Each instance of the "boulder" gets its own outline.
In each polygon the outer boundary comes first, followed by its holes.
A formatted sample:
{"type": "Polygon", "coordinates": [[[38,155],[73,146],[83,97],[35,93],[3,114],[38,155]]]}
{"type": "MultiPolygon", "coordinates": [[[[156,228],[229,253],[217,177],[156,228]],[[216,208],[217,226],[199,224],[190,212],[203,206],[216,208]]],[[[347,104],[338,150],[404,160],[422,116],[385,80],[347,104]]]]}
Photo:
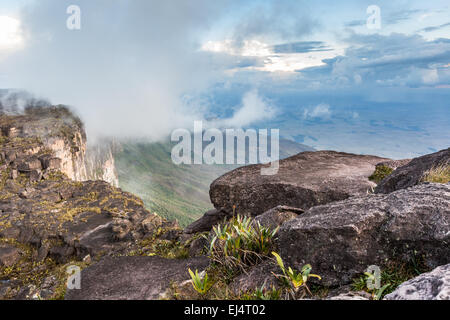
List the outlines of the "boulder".
{"type": "Polygon", "coordinates": [[[205,213],[202,217],[191,224],[184,229],[184,233],[188,234],[192,234],[202,232],[211,231],[212,227],[219,223],[223,222],[226,217],[230,215],[223,210],[214,209],[205,213]]]}
{"type": "Polygon", "coordinates": [[[404,159],[400,160],[390,160],[381,162],[375,167],[387,167],[391,169],[395,170],[400,167],[404,166],[410,163],[411,161],[411,159],[404,159]]]}
{"type": "Polygon", "coordinates": [[[277,289],[281,287],[278,280],[272,273],[281,274],[282,272],[278,266],[271,260],[267,260],[253,267],[248,271],[240,275],[233,280],[230,285],[230,288],[234,294],[238,296],[239,294],[252,291],[256,289],[260,289],[264,286],[266,290],[271,290],[273,287],[277,289]]]}
{"type": "Polygon", "coordinates": [[[146,210],[139,198],[111,186],[107,182],[99,181],[74,182],[68,179],[54,181],[50,180],[37,183],[30,187],[23,188],[16,194],[12,194],[6,199],[0,202],[0,236],[8,236],[26,245],[33,245],[38,250],[38,261],[43,259],[48,255],[61,263],[74,255],[80,259],[88,254],[93,256],[122,250],[130,246],[129,239],[132,243],[146,236],[152,236],[148,232],[150,216],[155,221],[159,219],[146,210]]]}
{"type": "Polygon", "coordinates": [[[372,300],[372,296],[370,293],[363,291],[355,291],[354,292],[353,287],[350,283],[349,285],[340,286],[335,288],[327,288],[326,293],[327,291],[327,293],[326,297],[323,297],[323,300],[372,300]]]}
{"type": "Polygon", "coordinates": [[[322,276],[324,285],[342,285],[350,282],[355,275],[364,272],[369,265],[377,265],[381,267],[389,260],[408,262],[412,257],[419,257],[430,269],[450,262],[450,184],[434,184],[428,183],[404,190],[400,190],[387,195],[372,195],[353,197],[349,199],[312,208],[295,219],[284,223],[279,232],[279,243],[281,255],[288,266],[299,269],[308,262],[313,268],[313,272],[322,276]]]}
{"type": "Polygon", "coordinates": [[[239,168],[224,175],[213,182],[210,188],[210,198],[216,208],[222,208],[231,213],[236,205],[236,213],[254,216],[259,215],[277,206],[282,205],[306,209],[322,204],[345,199],[351,196],[365,194],[377,185],[367,179],[375,170],[375,166],[382,161],[389,160],[378,157],[359,155],[329,151],[320,151],[318,152],[304,152],[297,155],[280,161],[280,166],[277,174],[265,176],[261,175],[261,165],[252,165],[239,168]]]}
{"type": "Polygon", "coordinates": [[[420,183],[425,173],[434,167],[446,164],[450,164],[450,147],[449,149],[443,150],[436,153],[426,155],[412,160],[407,164],[398,168],[391,174],[381,181],[375,190],[376,193],[389,193],[401,189],[405,189],[416,185],[420,183]]]}
{"type": "Polygon", "coordinates": [[[142,226],[147,233],[152,234],[156,233],[160,227],[161,228],[163,225],[164,221],[159,215],[152,213],[154,214],[151,214],[142,221],[142,226]]]}
{"type": "Polygon", "coordinates": [[[190,243],[189,250],[189,256],[192,257],[203,255],[207,252],[209,241],[204,237],[200,237],[195,239],[190,243]]]}
{"type": "Polygon", "coordinates": [[[303,209],[285,206],[278,206],[258,216],[254,219],[254,223],[258,223],[262,226],[267,228],[274,229],[282,225],[284,222],[289,221],[298,217],[298,215],[304,213],[303,209]]]}
{"type": "Polygon", "coordinates": [[[21,255],[19,249],[13,246],[7,245],[1,245],[0,248],[0,266],[9,267],[13,266],[15,264],[19,261],[21,255]]]}
{"type": "Polygon", "coordinates": [[[41,160],[42,168],[44,169],[57,170],[61,169],[62,161],[60,158],[53,157],[51,154],[47,154],[40,157],[39,158],[40,162],[41,160]]]}
{"type": "Polygon", "coordinates": [[[385,296],[384,300],[450,300],[450,264],[441,266],[428,273],[425,273],[400,285],[394,292],[385,296]]]}
{"type": "Polygon", "coordinates": [[[29,172],[34,170],[38,170],[42,169],[41,161],[36,157],[32,156],[27,159],[21,160],[17,165],[18,170],[21,172],[29,172]]]}
{"type": "Polygon", "coordinates": [[[368,293],[360,292],[349,292],[347,293],[343,293],[337,296],[332,297],[325,299],[328,300],[347,300],[364,301],[371,300],[370,295],[366,294],[368,293]]]}
{"type": "Polygon", "coordinates": [[[65,300],[155,300],[165,298],[173,283],[180,283],[190,279],[188,269],[202,271],[208,266],[209,260],[204,257],[193,258],[184,260],[170,259],[165,259],[157,256],[149,257],[140,256],[128,257],[127,256],[114,258],[108,257],[93,265],[85,269],[81,273],[81,289],[66,290],[65,300]]]}

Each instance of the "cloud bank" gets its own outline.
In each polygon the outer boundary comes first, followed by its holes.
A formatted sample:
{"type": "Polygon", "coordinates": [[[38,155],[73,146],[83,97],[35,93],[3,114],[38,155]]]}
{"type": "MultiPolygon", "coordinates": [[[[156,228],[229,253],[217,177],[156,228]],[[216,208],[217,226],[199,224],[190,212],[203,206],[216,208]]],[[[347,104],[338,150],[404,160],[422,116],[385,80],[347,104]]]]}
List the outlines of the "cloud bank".
{"type": "Polygon", "coordinates": [[[174,128],[185,126],[202,117],[201,111],[189,106],[189,110],[182,102],[182,94],[204,90],[216,75],[204,62],[205,55],[197,51],[198,35],[209,27],[226,6],[227,2],[215,3],[205,0],[169,2],[141,0],[129,1],[86,0],[72,1],[41,0],[25,7],[20,16],[25,47],[0,62],[2,75],[0,87],[20,88],[48,98],[55,104],[61,103],[72,105],[86,122],[90,135],[135,136],[146,136],[153,139],[160,139],[174,128]],[[69,16],[66,12],[67,6],[77,4],[81,9],[81,30],[67,30],[66,21],[69,16]]]}

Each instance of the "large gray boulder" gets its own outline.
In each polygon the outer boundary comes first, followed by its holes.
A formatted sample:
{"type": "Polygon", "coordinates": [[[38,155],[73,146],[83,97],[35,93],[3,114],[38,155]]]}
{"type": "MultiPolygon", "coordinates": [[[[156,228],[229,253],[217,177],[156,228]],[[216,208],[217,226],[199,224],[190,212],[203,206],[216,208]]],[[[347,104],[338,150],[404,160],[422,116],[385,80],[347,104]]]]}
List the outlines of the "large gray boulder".
{"type": "Polygon", "coordinates": [[[391,174],[381,181],[375,190],[376,193],[389,193],[401,189],[412,187],[420,183],[425,173],[429,170],[435,167],[447,164],[450,164],[450,148],[435,153],[426,155],[412,160],[405,165],[398,168],[391,174]]]}
{"type": "Polygon", "coordinates": [[[377,265],[381,267],[389,260],[408,261],[414,256],[423,260],[430,268],[450,263],[450,184],[423,184],[409,189],[399,191],[386,195],[371,195],[355,197],[346,200],[312,208],[295,219],[284,223],[279,232],[279,244],[281,254],[287,265],[300,269],[306,263],[312,264],[313,272],[323,277],[322,284],[339,285],[349,283],[356,274],[364,272],[369,265],[377,265]]]}
{"type": "Polygon", "coordinates": [[[76,289],[68,290],[65,296],[65,300],[154,300],[167,298],[167,294],[172,284],[185,281],[190,279],[188,269],[197,270],[200,272],[208,266],[209,260],[204,257],[193,258],[184,260],[170,259],[166,259],[155,256],[151,257],[137,256],[130,257],[125,256],[114,258],[108,257],[81,272],[81,289],[76,289]]]}
{"type": "Polygon", "coordinates": [[[267,260],[255,266],[246,272],[236,277],[230,284],[230,288],[235,295],[237,295],[248,292],[254,291],[263,287],[267,290],[278,289],[280,288],[280,283],[274,275],[283,273],[273,260],[267,260]]]}
{"type": "Polygon", "coordinates": [[[210,197],[212,202],[217,209],[223,208],[226,212],[232,212],[236,205],[236,213],[257,216],[276,206],[282,205],[306,209],[322,204],[345,199],[351,196],[365,194],[377,185],[367,179],[374,172],[376,164],[389,159],[329,151],[320,151],[318,152],[304,152],[297,155],[280,161],[280,166],[277,174],[264,176],[260,174],[262,165],[252,165],[239,168],[224,175],[213,182],[210,188],[210,197]]]}
{"type": "Polygon", "coordinates": [[[425,273],[400,285],[395,291],[385,297],[385,300],[450,300],[450,264],[441,266],[428,273],[425,273]]]}

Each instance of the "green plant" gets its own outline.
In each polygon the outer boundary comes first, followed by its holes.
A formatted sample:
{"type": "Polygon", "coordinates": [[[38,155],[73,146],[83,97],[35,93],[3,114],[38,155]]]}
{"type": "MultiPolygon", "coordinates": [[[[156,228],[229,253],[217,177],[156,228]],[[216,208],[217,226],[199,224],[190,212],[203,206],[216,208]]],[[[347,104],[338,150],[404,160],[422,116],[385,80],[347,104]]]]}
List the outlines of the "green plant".
{"type": "Polygon", "coordinates": [[[384,165],[379,165],[381,166],[377,166],[375,171],[368,179],[378,184],[386,177],[390,175],[394,171],[393,169],[389,167],[384,165]]]}
{"type": "Polygon", "coordinates": [[[254,265],[261,261],[264,256],[268,256],[274,245],[274,239],[279,228],[273,230],[262,226],[249,217],[244,217],[237,215],[227,223],[213,227],[213,236],[211,240],[209,248],[210,258],[216,263],[232,270],[244,270],[246,267],[254,265]]]}
{"type": "Polygon", "coordinates": [[[243,300],[280,300],[281,298],[281,289],[276,289],[273,285],[271,289],[266,289],[266,284],[265,284],[259,288],[257,288],[253,291],[248,292],[243,294],[240,298],[243,300]]]}
{"type": "MultiPolygon", "coordinates": [[[[282,271],[283,275],[274,274],[274,276],[281,280],[285,286],[290,287],[292,297],[295,299],[301,291],[300,289],[305,289],[311,296],[312,294],[307,285],[308,280],[312,277],[317,278],[321,280],[320,276],[315,274],[311,274],[312,268],[309,264],[303,266],[300,272],[294,270],[290,267],[286,268],[281,257],[275,252],[272,252],[276,259],[277,263],[282,271]]],[[[304,296],[304,291],[302,296],[304,296]]]]}
{"type": "Polygon", "coordinates": [[[195,273],[190,269],[188,270],[192,280],[192,285],[196,292],[203,296],[206,295],[211,288],[213,284],[209,281],[207,272],[204,272],[204,276],[202,278],[201,276],[198,272],[198,270],[195,271],[195,273]]]}
{"type": "Polygon", "coordinates": [[[436,166],[427,171],[422,178],[423,183],[424,182],[429,182],[440,183],[444,184],[450,182],[450,164],[446,163],[448,164],[437,166],[436,166]]]}

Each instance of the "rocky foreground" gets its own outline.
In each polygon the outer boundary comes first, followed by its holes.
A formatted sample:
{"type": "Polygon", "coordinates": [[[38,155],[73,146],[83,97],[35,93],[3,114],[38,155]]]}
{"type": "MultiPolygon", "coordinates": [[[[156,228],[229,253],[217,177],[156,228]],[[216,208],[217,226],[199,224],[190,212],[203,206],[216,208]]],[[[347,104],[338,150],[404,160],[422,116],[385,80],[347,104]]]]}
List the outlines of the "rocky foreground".
{"type": "MultiPolygon", "coordinates": [[[[450,299],[449,267],[450,263],[450,184],[430,182],[431,178],[424,178],[431,170],[450,164],[450,149],[415,159],[402,161],[327,151],[303,153],[281,161],[279,173],[274,176],[260,176],[260,165],[242,167],[222,176],[211,185],[210,195],[215,208],[184,230],[145,209],[140,199],[113,186],[113,182],[89,181],[89,171],[96,171],[96,165],[87,165],[84,130],[81,123],[64,108],[30,110],[24,115],[0,115],[1,136],[0,235],[0,299],[195,299],[199,297],[192,287],[188,270],[206,271],[216,282],[211,299],[238,299],[254,297],[255,289],[263,287],[275,291],[282,286],[275,275],[281,272],[271,255],[258,257],[252,264],[224,275],[208,251],[212,237],[211,229],[239,214],[253,217],[251,224],[277,230],[273,250],[279,252],[285,264],[299,271],[307,263],[323,279],[311,282],[308,299],[370,299],[377,295],[365,287],[361,277],[371,264],[382,269],[382,284],[389,282],[386,299],[450,299]],[[81,267],[81,289],[66,289],[66,267],[75,265],[81,267]]],[[[113,170],[109,167],[105,180],[113,170]]]]}

